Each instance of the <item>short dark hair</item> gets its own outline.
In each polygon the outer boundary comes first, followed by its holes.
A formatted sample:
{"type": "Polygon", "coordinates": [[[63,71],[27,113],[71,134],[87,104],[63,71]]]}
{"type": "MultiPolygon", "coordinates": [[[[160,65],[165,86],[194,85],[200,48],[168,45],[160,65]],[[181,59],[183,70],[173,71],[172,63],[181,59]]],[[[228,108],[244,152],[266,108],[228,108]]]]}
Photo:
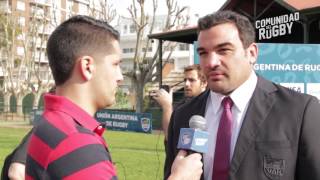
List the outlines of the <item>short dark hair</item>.
{"type": "Polygon", "coordinates": [[[184,68],[184,73],[185,73],[189,71],[193,71],[193,70],[197,71],[198,77],[199,78],[201,82],[205,83],[206,82],[206,78],[204,74],[201,69],[200,65],[198,64],[192,64],[194,65],[190,65],[184,68]]]}
{"type": "Polygon", "coordinates": [[[198,20],[198,32],[209,29],[214,26],[226,23],[230,23],[234,24],[237,28],[239,33],[239,36],[244,48],[250,47],[249,46],[249,45],[255,42],[255,32],[254,28],[252,24],[247,17],[244,16],[232,11],[228,10],[224,11],[218,11],[214,13],[206,15],[198,20]]]}
{"type": "Polygon", "coordinates": [[[106,22],[89,17],[89,16],[78,15],[72,17],[61,24],[54,30],[49,39],[47,43],[47,52],[49,63],[53,76],[56,85],[60,85],[64,83],[69,79],[77,58],[86,55],[96,57],[100,55],[113,52],[114,48],[112,44],[115,40],[119,42],[119,33],[111,26],[106,22]]]}

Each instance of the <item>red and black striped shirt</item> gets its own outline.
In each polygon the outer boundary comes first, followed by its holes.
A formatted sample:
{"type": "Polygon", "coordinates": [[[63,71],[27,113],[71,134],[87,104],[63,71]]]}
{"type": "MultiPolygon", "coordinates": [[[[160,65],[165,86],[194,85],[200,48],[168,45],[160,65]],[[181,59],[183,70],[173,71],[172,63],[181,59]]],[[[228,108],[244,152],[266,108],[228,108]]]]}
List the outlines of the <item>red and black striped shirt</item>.
{"type": "Polygon", "coordinates": [[[79,107],[66,98],[64,97],[50,94],[46,94],[44,98],[45,100],[45,110],[42,116],[42,120],[35,129],[31,138],[28,150],[26,169],[26,179],[100,179],[117,179],[115,167],[113,165],[107,145],[101,135],[103,131],[95,119],[79,107]]]}

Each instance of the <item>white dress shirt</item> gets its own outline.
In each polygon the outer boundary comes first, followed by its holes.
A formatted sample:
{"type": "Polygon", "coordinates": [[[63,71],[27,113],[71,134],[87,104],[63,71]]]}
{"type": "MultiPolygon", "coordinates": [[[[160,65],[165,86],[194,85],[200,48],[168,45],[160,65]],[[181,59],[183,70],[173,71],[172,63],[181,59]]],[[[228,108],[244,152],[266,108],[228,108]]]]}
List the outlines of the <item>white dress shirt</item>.
{"type": "MultiPolygon", "coordinates": [[[[204,180],[212,180],[212,172],[216,141],[216,138],[219,125],[220,118],[224,107],[221,107],[221,102],[225,96],[214,92],[210,91],[210,95],[208,97],[206,106],[205,117],[207,124],[209,134],[208,151],[204,156],[204,180]]],[[[230,155],[230,161],[231,161],[235,147],[236,142],[239,134],[242,123],[248,107],[249,102],[255,89],[257,82],[257,78],[256,74],[252,71],[247,81],[246,81],[229,95],[234,103],[232,109],[231,108],[233,118],[232,131],[230,155]]]]}

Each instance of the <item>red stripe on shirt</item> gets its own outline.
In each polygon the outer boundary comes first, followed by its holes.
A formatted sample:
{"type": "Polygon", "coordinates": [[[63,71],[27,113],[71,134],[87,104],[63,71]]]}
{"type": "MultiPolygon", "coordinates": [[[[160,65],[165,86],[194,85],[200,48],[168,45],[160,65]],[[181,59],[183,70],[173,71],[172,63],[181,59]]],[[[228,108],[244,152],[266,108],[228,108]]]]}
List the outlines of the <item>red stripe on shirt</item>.
{"type": "Polygon", "coordinates": [[[26,174],[25,176],[25,180],[33,180],[33,177],[30,176],[26,174]]]}
{"type": "Polygon", "coordinates": [[[74,121],[72,117],[65,114],[65,113],[53,111],[54,112],[50,111],[52,112],[45,112],[43,115],[49,123],[53,124],[55,127],[61,131],[66,134],[70,134],[76,132],[77,132],[77,130],[74,125],[74,121]]]}
{"type": "Polygon", "coordinates": [[[52,150],[49,146],[38,137],[34,134],[33,134],[31,138],[31,139],[28,151],[29,156],[30,156],[38,163],[43,167],[46,167],[47,163],[47,156],[45,155],[49,155],[52,150]]]}

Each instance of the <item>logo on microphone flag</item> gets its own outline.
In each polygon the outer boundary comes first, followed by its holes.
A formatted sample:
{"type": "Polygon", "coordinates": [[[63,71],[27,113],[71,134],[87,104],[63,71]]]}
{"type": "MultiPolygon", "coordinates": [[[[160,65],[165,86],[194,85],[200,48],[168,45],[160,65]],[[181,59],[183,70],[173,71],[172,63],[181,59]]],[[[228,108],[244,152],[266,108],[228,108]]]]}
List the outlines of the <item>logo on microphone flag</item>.
{"type": "Polygon", "coordinates": [[[201,153],[206,153],[208,149],[208,132],[190,128],[181,128],[180,130],[180,134],[178,144],[178,149],[192,150],[193,151],[201,153]]]}
{"type": "Polygon", "coordinates": [[[192,134],[188,133],[184,133],[182,136],[182,143],[183,145],[187,145],[191,143],[192,141],[191,142],[192,134]]]}

